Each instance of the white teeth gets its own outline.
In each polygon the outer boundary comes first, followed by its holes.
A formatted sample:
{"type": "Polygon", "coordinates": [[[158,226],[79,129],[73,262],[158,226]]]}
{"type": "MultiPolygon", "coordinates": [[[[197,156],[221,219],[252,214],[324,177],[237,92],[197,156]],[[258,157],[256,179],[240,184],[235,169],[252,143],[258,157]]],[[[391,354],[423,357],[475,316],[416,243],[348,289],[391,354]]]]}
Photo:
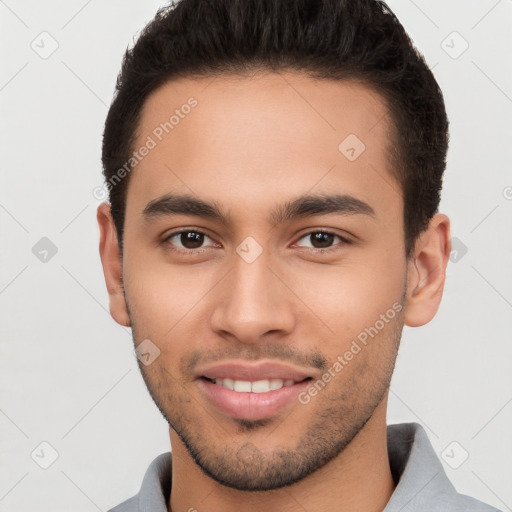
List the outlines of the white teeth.
{"type": "Polygon", "coordinates": [[[264,393],[270,391],[270,384],[269,380],[262,380],[258,381],[252,382],[251,391],[254,393],[264,393]]]}
{"type": "Polygon", "coordinates": [[[252,382],[250,381],[235,380],[228,378],[223,379],[219,378],[215,379],[216,384],[231,390],[242,392],[265,393],[271,391],[280,389],[285,386],[290,386],[294,384],[293,380],[289,379],[285,381],[281,379],[266,379],[252,382]]]}
{"type": "Polygon", "coordinates": [[[251,392],[251,382],[249,381],[245,381],[235,380],[234,383],[234,390],[238,392],[251,392]]]}
{"type": "Polygon", "coordinates": [[[231,390],[235,389],[234,388],[234,382],[232,379],[226,378],[227,379],[223,379],[223,383],[220,385],[222,385],[227,388],[231,390]]]}
{"type": "Polygon", "coordinates": [[[277,390],[283,387],[283,380],[279,379],[272,379],[268,382],[270,382],[270,390],[277,390]]]}

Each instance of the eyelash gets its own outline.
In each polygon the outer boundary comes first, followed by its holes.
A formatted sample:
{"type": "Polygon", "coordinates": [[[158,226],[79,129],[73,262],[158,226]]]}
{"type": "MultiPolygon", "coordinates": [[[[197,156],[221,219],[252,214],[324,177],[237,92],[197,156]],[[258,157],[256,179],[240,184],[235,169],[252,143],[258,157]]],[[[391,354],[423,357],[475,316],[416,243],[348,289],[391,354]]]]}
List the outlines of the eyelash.
{"type": "MultiPolygon", "coordinates": [[[[166,247],[168,249],[175,252],[191,256],[204,252],[208,248],[204,247],[201,247],[197,249],[182,249],[174,247],[169,241],[171,238],[184,233],[194,233],[199,234],[211,239],[209,235],[199,229],[186,229],[169,234],[163,241],[163,243],[166,247]]],[[[306,233],[297,240],[299,241],[314,234],[321,233],[333,236],[339,238],[341,242],[339,242],[328,248],[300,247],[303,249],[307,249],[316,254],[320,253],[324,254],[339,250],[339,245],[347,245],[352,244],[350,240],[330,231],[326,230],[318,229],[306,233]]]]}

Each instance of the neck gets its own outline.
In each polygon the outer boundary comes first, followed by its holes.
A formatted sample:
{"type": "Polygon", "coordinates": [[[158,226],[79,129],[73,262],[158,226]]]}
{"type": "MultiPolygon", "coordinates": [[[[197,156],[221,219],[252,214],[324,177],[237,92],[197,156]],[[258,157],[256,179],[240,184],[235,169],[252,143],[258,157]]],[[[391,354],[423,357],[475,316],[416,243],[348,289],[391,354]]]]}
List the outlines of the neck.
{"type": "Polygon", "coordinates": [[[383,400],[377,408],[371,418],[342,453],[323,467],[299,482],[285,488],[264,492],[252,492],[238,491],[219,484],[203,473],[190,456],[185,446],[174,431],[170,428],[173,461],[172,466],[172,488],[168,506],[170,512],[224,512],[228,510],[243,510],[247,512],[260,512],[263,507],[266,512],[290,512],[300,510],[322,510],[322,512],[346,512],[356,510],[363,512],[379,512],[384,509],[394,490],[395,486],[390,469],[387,448],[386,410],[387,400],[383,400]]]}

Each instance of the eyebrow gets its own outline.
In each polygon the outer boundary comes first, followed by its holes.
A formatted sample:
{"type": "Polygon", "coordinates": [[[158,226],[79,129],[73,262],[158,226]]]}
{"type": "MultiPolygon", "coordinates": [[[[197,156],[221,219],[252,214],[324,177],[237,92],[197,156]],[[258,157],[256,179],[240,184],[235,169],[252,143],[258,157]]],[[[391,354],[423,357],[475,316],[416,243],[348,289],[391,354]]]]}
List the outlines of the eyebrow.
{"type": "MultiPolygon", "coordinates": [[[[292,201],[284,203],[271,212],[269,218],[271,222],[278,224],[288,221],[301,218],[328,214],[349,215],[363,215],[375,217],[375,211],[369,204],[348,194],[336,195],[323,195],[303,195],[292,201]]],[[[191,215],[211,219],[227,224],[233,223],[231,217],[221,209],[217,203],[207,201],[188,195],[180,195],[168,194],[148,202],[143,211],[143,218],[147,221],[157,218],[173,215],[191,215]]]]}

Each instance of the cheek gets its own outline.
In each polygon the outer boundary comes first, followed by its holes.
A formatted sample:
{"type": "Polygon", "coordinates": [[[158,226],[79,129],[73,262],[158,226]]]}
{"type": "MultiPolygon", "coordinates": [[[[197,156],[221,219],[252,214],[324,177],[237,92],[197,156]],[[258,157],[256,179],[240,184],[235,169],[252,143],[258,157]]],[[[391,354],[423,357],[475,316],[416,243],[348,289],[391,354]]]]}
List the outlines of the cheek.
{"type": "MultiPolygon", "coordinates": [[[[319,264],[303,261],[273,263],[279,274],[290,289],[289,304],[295,304],[296,310],[305,313],[298,316],[298,329],[308,338],[321,336],[327,344],[324,349],[330,345],[338,351],[341,340],[350,341],[364,329],[373,325],[396,301],[400,301],[404,279],[403,263],[396,252],[372,249],[349,254],[340,264],[319,264]]],[[[230,278],[223,282],[223,277],[229,268],[221,268],[213,262],[197,266],[185,265],[179,266],[166,263],[162,256],[148,251],[131,251],[126,247],[126,258],[124,263],[125,289],[135,326],[134,331],[138,338],[148,338],[162,341],[176,338],[184,329],[190,333],[206,325],[212,308],[220,305],[212,303],[219,292],[225,299],[230,290],[222,290],[230,278]]],[[[194,340],[189,340],[188,348],[195,344],[194,340]]]]}
{"type": "Polygon", "coordinates": [[[379,262],[368,262],[362,261],[334,266],[310,266],[307,272],[296,272],[292,282],[296,283],[296,293],[307,307],[311,311],[329,327],[333,340],[346,339],[356,336],[361,330],[372,325],[396,303],[400,303],[405,282],[404,270],[396,261],[383,259],[379,262]],[[299,273],[301,278],[296,278],[299,273]]]}
{"type": "Polygon", "coordinates": [[[134,259],[125,263],[125,291],[128,299],[130,310],[135,322],[139,336],[149,337],[153,336],[157,339],[162,339],[173,334],[182,321],[187,319],[208,292],[211,287],[210,282],[204,272],[200,274],[156,262],[152,262],[147,259],[140,261],[134,259]]]}

